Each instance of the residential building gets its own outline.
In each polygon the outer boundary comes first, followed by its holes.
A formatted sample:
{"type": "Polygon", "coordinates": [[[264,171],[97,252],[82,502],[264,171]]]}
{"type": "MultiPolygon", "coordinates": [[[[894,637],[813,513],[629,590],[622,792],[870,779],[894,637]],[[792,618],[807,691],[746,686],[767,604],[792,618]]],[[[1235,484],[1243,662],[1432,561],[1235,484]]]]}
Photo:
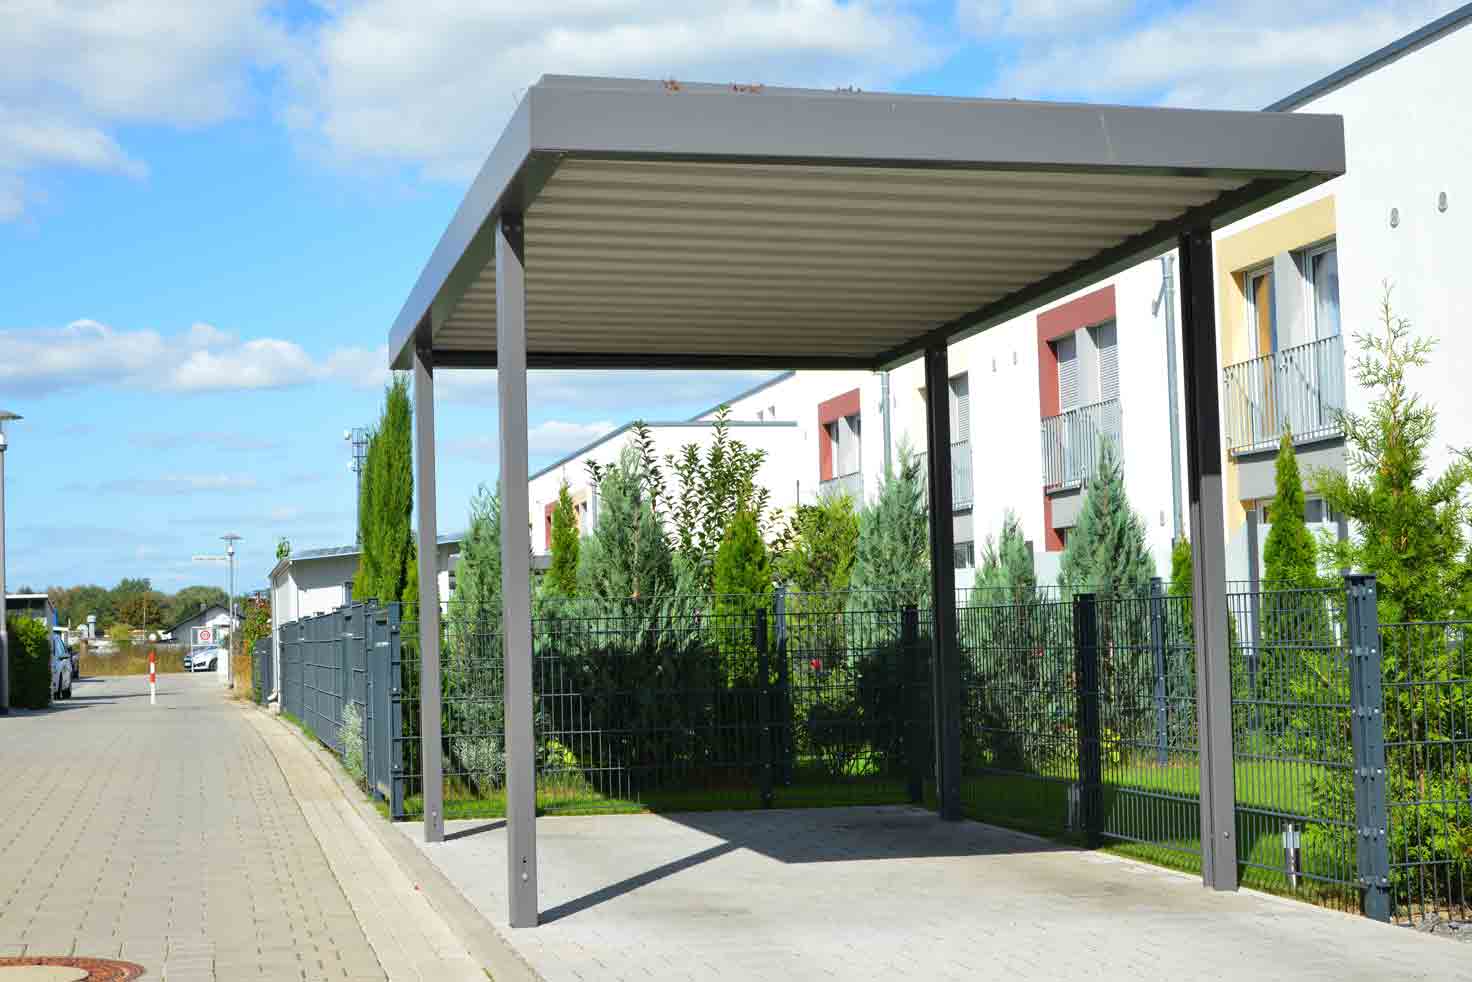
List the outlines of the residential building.
{"type": "Polygon", "coordinates": [[[1430,449],[1430,473],[1440,473],[1458,447],[1472,446],[1472,414],[1466,411],[1465,365],[1472,364],[1472,339],[1461,327],[1472,307],[1472,291],[1464,272],[1472,247],[1472,193],[1465,164],[1472,152],[1472,112],[1461,95],[1472,75],[1472,5],[1467,5],[1271,106],[1276,110],[1340,114],[1345,122],[1347,174],[1216,234],[1217,306],[1223,370],[1223,414],[1229,577],[1256,581],[1262,576],[1262,552],[1272,517],[1273,457],[1281,434],[1291,431],[1308,493],[1306,518],[1320,533],[1344,537],[1350,529],[1342,516],[1330,514],[1312,488],[1315,469],[1345,471],[1346,449],[1338,412],[1365,412],[1375,394],[1360,385],[1352,368],[1359,353],[1354,336],[1380,332],[1380,306],[1387,286],[1394,314],[1409,321],[1418,335],[1438,340],[1427,365],[1409,372],[1410,386],[1427,403],[1440,409],[1439,426],[1430,449]]]}
{"type": "Polygon", "coordinates": [[[232,627],[232,619],[228,608],[222,604],[211,604],[182,619],[161,634],[161,639],[183,644],[191,643],[194,628],[206,627],[214,629],[216,642],[222,641],[229,637],[232,627]]]}
{"type": "MultiPolygon", "coordinates": [[[[280,656],[279,629],[282,624],[334,610],[352,601],[353,581],[357,571],[361,549],[357,545],[302,550],[280,559],[269,575],[275,679],[280,680],[280,656]]],[[[454,568],[464,536],[460,534],[439,535],[436,560],[439,596],[446,602],[452,597],[454,586],[454,568]]]]}

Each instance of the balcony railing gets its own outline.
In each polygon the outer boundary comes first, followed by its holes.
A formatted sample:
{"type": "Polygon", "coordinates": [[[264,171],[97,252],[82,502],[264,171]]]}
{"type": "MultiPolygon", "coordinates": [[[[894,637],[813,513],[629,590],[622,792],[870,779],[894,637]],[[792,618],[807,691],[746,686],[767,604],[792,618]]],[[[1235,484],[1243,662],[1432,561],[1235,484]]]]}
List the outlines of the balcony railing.
{"type": "Polygon", "coordinates": [[[1285,432],[1291,432],[1296,441],[1308,441],[1341,435],[1339,416],[1345,406],[1345,374],[1342,336],[1335,335],[1226,367],[1223,374],[1227,450],[1233,454],[1273,448],[1285,432]]]}
{"type": "Polygon", "coordinates": [[[1096,472],[1102,448],[1106,440],[1113,442],[1117,455],[1121,450],[1120,402],[1117,398],[1076,408],[1060,415],[1042,419],[1041,430],[1044,488],[1055,489],[1079,486],[1096,472]]]}
{"type": "MultiPolygon", "coordinates": [[[[953,509],[958,510],[971,507],[974,499],[973,475],[971,449],[969,440],[955,442],[951,444],[952,501],[953,509]]],[[[928,495],[928,469],[927,454],[922,452],[915,455],[919,466],[923,492],[928,495]]]]}
{"type": "Polygon", "coordinates": [[[819,483],[819,497],[826,497],[832,495],[846,494],[852,498],[856,508],[861,508],[864,503],[864,479],[861,471],[856,471],[849,474],[841,475],[819,483]]]}

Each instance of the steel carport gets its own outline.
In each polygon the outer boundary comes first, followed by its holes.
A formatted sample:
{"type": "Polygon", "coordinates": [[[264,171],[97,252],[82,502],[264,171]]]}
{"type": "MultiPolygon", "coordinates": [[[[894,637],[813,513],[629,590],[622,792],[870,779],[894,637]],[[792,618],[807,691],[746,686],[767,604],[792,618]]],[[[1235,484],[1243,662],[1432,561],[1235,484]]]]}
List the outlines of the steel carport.
{"type": "MultiPolygon", "coordinates": [[[[948,345],[1172,246],[1180,248],[1183,350],[1195,598],[1200,720],[1203,880],[1214,889],[1236,888],[1220,445],[1211,230],[1344,172],[1343,120],[1333,116],[1102,106],[548,76],[529,88],[437,246],[390,330],[390,364],[414,372],[418,541],[436,542],[433,374],[437,367],[498,368],[502,509],[509,516],[528,512],[526,371],[530,368],[883,368],[923,356],[929,391],[946,391],[948,345]]],[[[514,928],[537,924],[528,528],[514,520],[503,525],[509,920],[514,928]]],[[[927,425],[936,654],[937,786],[942,818],[960,818],[958,663],[951,523],[949,426],[943,400],[929,400],[927,425]]],[[[438,601],[432,549],[419,554],[424,836],[443,839],[438,601]]]]}

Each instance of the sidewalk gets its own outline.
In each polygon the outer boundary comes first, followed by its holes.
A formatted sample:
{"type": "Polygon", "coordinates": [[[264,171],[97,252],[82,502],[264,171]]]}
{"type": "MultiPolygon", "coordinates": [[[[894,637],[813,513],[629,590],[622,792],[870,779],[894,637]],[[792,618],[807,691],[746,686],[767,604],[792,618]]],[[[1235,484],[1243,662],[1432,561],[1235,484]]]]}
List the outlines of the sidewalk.
{"type": "MultiPolygon", "coordinates": [[[[0,721],[0,955],[118,958],[144,965],[146,978],[178,982],[366,980],[398,982],[483,982],[505,953],[489,949],[495,934],[396,832],[374,814],[361,793],[340,779],[336,763],[287,723],[247,704],[227,700],[215,676],[164,675],[159,678],[158,706],[149,705],[146,677],[78,681],[74,698],[41,712],[18,711],[0,721]]],[[[496,982],[517,982],[515,959],[496,982]]]]}

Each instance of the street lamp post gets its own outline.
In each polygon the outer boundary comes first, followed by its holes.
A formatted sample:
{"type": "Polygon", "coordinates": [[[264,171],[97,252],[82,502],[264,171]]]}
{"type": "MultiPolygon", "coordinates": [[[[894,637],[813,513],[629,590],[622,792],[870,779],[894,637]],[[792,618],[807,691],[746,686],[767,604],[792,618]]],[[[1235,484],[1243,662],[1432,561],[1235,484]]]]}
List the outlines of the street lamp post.
{"type": "Polygon", "coordinates": [[[8,446],[6,434],[7,424],[23,418],[12,412],[0,410],[0,715],[8,714],[10,706],[10,681],[8,632],[6,627],[5,582],[6,561],[5,540],[5,512],[4,508],[5,486],[5,452],[8,446]]]}
{"type": "Polygon", "coordinates": [[[235,588],[235,542],[240,541],[242,537],[234,533],[228,533],[221,537],[227,544],[226,554],[228,559],[229,571],[229,591],[228,602],[230,625],[229,646],[227,650],[227,685],[233,686],[233,653],[235,648],[237,624],[235,609],[236,605],[235,588]]]}

